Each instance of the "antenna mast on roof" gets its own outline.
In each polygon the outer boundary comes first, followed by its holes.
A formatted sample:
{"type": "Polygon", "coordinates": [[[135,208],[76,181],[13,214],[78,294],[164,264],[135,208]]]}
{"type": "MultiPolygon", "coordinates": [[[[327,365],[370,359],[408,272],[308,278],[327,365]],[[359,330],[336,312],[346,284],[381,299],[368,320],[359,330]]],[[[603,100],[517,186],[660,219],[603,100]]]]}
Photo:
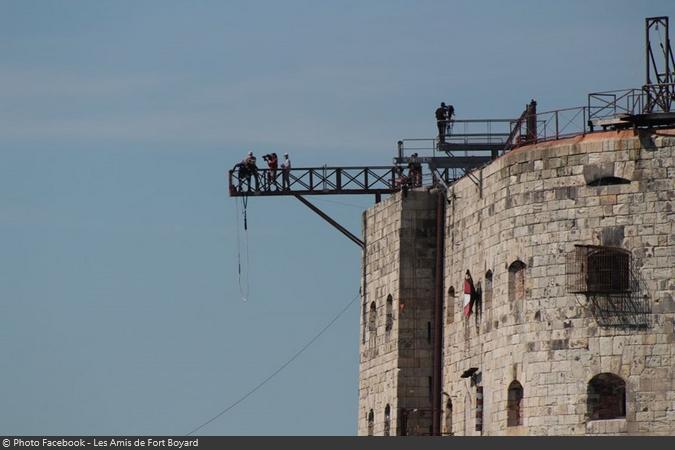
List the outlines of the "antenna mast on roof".
{"type": "Polygon", "coordinates": [[[665,16],[645,18],[646,54],[646,82],[642,89],[647,95],[647,100],[644,106],[643,113],[662,112],[670,112],[672,104],[675,99],[675,63],[669,38],[669,18],[665,16]],[[655,45],[651,45],[653,36],[655,45]]]}

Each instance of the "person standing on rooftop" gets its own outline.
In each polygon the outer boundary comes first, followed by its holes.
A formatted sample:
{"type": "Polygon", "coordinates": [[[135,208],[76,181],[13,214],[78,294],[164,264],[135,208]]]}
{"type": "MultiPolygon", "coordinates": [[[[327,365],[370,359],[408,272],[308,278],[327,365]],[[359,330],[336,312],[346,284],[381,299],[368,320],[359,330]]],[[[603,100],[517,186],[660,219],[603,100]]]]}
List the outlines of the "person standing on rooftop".
{"type": "Polygon", "coordinates": [[[437,122],[439,143],[445,143],[445,136],[447,124],[447,117],[448,113],[447,108],[444,102],[441,102],[440,107],[436,109],[435,114],[437,122]]]}

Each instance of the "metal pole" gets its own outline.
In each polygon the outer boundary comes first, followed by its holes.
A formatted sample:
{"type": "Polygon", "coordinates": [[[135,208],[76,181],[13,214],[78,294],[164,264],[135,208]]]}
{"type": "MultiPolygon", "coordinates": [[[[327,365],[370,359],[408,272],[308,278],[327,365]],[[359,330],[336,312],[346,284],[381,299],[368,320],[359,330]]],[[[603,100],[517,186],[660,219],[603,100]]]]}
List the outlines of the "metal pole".
{"type": "Polygon", "coordinates": [[[650,18],[646,18],[645,21],[645,60],[646,76],[646,80],[645,85],[650,85],[650,64],[649,66],[650,61],[649,57],[650,47],[649,36],[650,22],[650,18]]]}
{"type": "MultiPolygon", "coordinates": [[[[585,108],[582,107],[582,112],[583,118],[582,118],[584,126],[583,131],[584,136],[586,133],[586,112],[585,108]]],[[[590,115],[590,112],[589,113],[590,115]]]]}
{"type": "Polygon", "coordinates": [[[444,256],[443,248],[444,244],[445,202],[445,192],[438,189],[437,196],[436,219],[436,251],[435,284],[434,317],[433,356],[432,391],[433,396],[432,401],[432,434],[436,436],[441,436],[441,409],[442,387],[442,335],[443,331],[442,324],[443,296],[443,278],[444,272],[443,268],[444,256]]]}
{"type": "Polygon", "coordinates": [[[357,237],[342,226],[329,216],[303,197],[301,195],[295,194],[294,196],[318,215],[334,227],[348,238],[358,245],[363,249],[365,249],[365,244],[357,237]]]}
{"type": "MultiPolygon", "coordinates": [[[[665,30],[665,69],[666,77],[663,83],[670,83],[673,81],[670,66],[670,60],[671,52],[669,36],[669,21],[668,17],[665,17],[664,21],[666,26],[664,26],[665,30]]],[[[671,89],[670,86],[666,86],[667,91],[671,89]]]]}

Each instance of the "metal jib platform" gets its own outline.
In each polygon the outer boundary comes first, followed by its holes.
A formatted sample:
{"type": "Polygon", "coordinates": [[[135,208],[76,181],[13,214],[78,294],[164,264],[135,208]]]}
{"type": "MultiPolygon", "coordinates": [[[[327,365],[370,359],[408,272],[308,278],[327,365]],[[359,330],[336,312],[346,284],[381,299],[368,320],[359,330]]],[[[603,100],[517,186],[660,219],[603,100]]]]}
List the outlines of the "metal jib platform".
{"type": "MultiPolygon", "coordinates": [[[[410,184],[406,184],[402,175],[407,175],[408,170],[398,166],[335,167],[323,166],[310,168],[291,168],[286,175],[283,170],[259,169],[254,173],[249,174],[236,168],[228,171],[229,191],[231,197],[268,196],[340,195],[359,195],[368,194],[375,195],[378,200],[382,194],[390,194],[401,190],[405,187],[420,187],[410,184]]],[[[434,169],[433,176],[447,184],[452,182],[459,176],[454,169],[466,170],[489,161],[487,157],[463,157],[457,158],[443,157],[441,158],[420,158],[420,163],[427,164],[434,169]]],[[[404,158],[406,163],[408,158],[404,158]]]]}

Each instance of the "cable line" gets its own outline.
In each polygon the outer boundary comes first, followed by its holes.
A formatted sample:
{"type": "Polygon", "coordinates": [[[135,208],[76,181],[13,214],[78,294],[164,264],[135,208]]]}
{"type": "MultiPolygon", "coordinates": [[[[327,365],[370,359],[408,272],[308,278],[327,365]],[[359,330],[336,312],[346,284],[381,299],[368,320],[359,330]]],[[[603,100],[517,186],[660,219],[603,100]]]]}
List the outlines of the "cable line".
{"type": "Polygon", "coordinates": [[[334,316],[330,322],[326,325],[312,338],[304,345],[290,358],[271,374],[268,376],[252,389],[237,400],[222,410],[214,416],[193,429],[193,430],[186,434],[186,436],[191,435],[211,423],[237,406],[262,387],[289,365],[296,359],[326,332],[351,306],[360,296],[358,293],[350,302],[346,304],[344,308],[334,316]]]}

